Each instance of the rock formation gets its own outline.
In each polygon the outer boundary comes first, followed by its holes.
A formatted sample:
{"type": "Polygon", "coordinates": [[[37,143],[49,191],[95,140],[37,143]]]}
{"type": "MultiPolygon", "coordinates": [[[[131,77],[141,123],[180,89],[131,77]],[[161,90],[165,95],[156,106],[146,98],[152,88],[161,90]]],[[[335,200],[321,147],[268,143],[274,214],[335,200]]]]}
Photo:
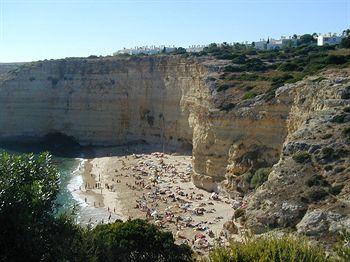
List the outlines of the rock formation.
{"type": "Polygon", "coordinates": [[[224,62],[207,58],[186,58],[178,56],[157,56],[153,57],[114,57],[44,61],[23,65],[20,69],[4,75],[0,81],[0,140],[23,139],[36,139],[51,133],[61,133],[73,137],[81,144],[104,145],[114,145],[137,141],[162,144],[168,147],[193,147],[193,180],[196,186],[212,191],[221,190],[232,194],[236,193],[243,194],[249,189],[243,175],[260,168],[273,167],[268,179],[250,198],[246,214],[248,226],[258,232],[263,232],[270,228],[296,226],[298,230],[315,234],[319,227],[331,230],[343,223],[349,223],[349,158],[349,119],[350,78],[349,70],[328,71],[294,84],[288,84],[278,89],[274,98],[268,101],[262,94],[244,101],[234,88],[219,92],[215,81],[220,75],[224,62]],[[318,223],[323,225],[312,226],[318,223]]]}

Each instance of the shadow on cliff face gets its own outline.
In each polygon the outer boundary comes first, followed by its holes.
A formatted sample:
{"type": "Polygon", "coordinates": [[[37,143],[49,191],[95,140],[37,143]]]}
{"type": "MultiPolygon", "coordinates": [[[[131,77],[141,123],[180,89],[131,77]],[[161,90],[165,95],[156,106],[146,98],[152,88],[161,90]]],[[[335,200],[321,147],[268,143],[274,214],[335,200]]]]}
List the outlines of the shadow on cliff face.
{"type": "Polygon", "coordinates": [[[62,133],[56,132],[58,133],[50,133],[39,139],[27,139],[23,138],[16,141],[13,140],[0,142],[0,148],[10,151],[13,151],[21,153],[38,153],[46,151],[50,152],[53,155],[58,157],[79,158],[91,158],[111,156],[120,156],[136,154],[148,154],[154,152],[162,152],[172,154],[192,155],[192,144],[184,141],[180,141],[178,146],[169,146],[158,143],[154,144],[151,144],[144,140],[139,140],[120,145],[112,146],[103,146],[81,145],[78,142],[74,137],[68,136],[62,133]]]}
{"type": "Polygon", "coordinates": [[[50,133],[43,137],[38,139],[20,139],[16,141],[13,140],[1,142],[0,147],[6,150],[19,152],[20,153],[38,153],[46,151],[50,152],[52,155],[60,157],[78,157],[82,156],[82,151],[89,151],[89,147],[82,147],[74,138],[61,133],[50,133]]]}

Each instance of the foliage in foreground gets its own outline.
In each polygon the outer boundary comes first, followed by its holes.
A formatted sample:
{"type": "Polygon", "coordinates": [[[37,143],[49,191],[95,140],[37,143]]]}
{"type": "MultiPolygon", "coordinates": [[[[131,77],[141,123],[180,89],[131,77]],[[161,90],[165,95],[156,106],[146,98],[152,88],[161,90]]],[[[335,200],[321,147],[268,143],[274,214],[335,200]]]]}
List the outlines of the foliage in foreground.
{"type": "Polygon", "coordinates": [[[350,232],[344,230],[341,235],[341,241],[335,246],[334,250],[327,253],[323,247],[310,244],[305,238],[298,238],[288,235],[280,238],[273,236],[257,238],[248,238],[244,243],[235,242],[231,243],[229,247],[217,247],[210,253],[207,261],[214,262],[248,262],[252,261],[267,262],[271,261],[280,262],[321,262],[325,261],[330,262],[337,261],[341,262],[350,261],[350,232]]]}
{"type": "Polygon", "coordinates": [[[278,262],[301,261],[309,262],[314,261],[329,261],[326,257],[323,249],[309,244],[306,241],[287,236],[280,238],[274,237],[254,239],[249,239],[243,243],[232,243],[228,248],[219,247],[209,254],[209,261],[214,262],[234,262],[238,261],[243,262],[257,261],[264,262],[273,261],[278,262]]]}
{"type": "Polygon", "coordinates": [[[59,216],[55,216],[57,209],[55,202],[59,189],[59,176],[51,161],[50,154],[43,154],[37,157],[31,154],[18,156],[0,153],[0,261],[190,261],[192,252],[188,246],[175,244],[171,233],[161,231],[155,226],[141,220],[132,220],[125,222],[118,221],[112,224],[98,226],[92,229],[81,227],[75,224],[69,215],[64,214],[59,216]]]}
{"type": "Polygon", "coordinates": [[[100,225],[93,229],[86,231],[86,243],[88,252],[87,257],[90,261],[165,261],[191,261],[191,257],[192,253],[190,248],[186,245],[178,245],[174,244],[174,238],[170,232],[161,232],[155,225],[150,224],[143,220],[138,219],[125,222],[124,223],[120,221],[112,224],[100,225]]]}

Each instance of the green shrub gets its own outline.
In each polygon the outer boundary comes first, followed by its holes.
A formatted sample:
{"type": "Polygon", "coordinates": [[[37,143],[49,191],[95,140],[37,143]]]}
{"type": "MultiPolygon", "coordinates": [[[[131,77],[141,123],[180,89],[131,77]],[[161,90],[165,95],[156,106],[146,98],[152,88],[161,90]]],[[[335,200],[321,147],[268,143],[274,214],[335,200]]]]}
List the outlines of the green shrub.
{"type": "Polygon", "coordinates": [[[227,65],[226,67],[225,65],[224,71],[227,72],[240,72],[244,71],[244,68],[240,66],[227,65]]]}
{"type": "Polygon", "coordinates": [[[329,189],[329,193],[334,195],[338,195],[341,191],[343,189],[344,185],[340,184],[333,186],[329,189]]]}
{"type": "Polygon", "coordinates": [[[325,198],[328,194],[328,193],[324,188],[320,187],[314,187],[309,191],[307,195],[309,200],[312,202],[315,201],[319,201],[325,198]]]}
{"type": "Polygon", "coordinates": [[[59,176],[56,168],[52,165],[51,156],[46,153],[38,156],[31,155],[33,154],[14,156],[16,155],[0,154],[0,186],[1,190],[0,195],[0,261],[42,261],[45,257],[47,261],[63,261],[72,256],[72,251],[76,237],[79,233],[79,228],[64,216],[55,217],[55,201],[59,191],[59,176]]]}
{"type": "Polygon", "coordinates": [[[350,99],[350,87],[348,86],[341,95],[341,98],[344,99],[350,99]]]}
{"type": "Polygon", "coordinates": [[[303,163],[310,162],[311,160],[311,156],[308,152],[302,151],[304,152],[299,152],[295,153],[292,157],[295,162],[299,163],[303,163]]]}
{"type": "Polygon", "coordinates": [[[294,262],[298,261],[309,262],[316,262],[329,261],[326,256],[325,251],[319,246],[313,246],[304,239],[297,239],[290,236],[285,236],[281,238],[271,236],[269,237],[263,237],[256,239],[250,238],[244,242],[232,242],[229,247],[216,247],[209,255],[209,261],[214,262],[246,262],[261,261],[268,262],[272,261],[283,262],[294,262]]]}
{"type": "Polygon", "coordinates": [[[346,116],[345,114],[341,114],[339,115],[335,115],[331,120],[331,122],[336,123],[344,123],[344,121],[346,116]]]}
{"type": "Polygon", "coordinates": [[[326,60],[326,64],[333,64],[338,65],[346,63],[348,60],[349,59],[345,56],[335,55],[329,55],[326,60]]]}
{"type": "Polygon", "coordinates": [[[340,46],[343,48],[350,48],[350,35],[348,35],[348,36],[342,39],[340,46]]]}
{"type": "Polygon", "coordinates": [[[272,168],[261,168],[257,170],[252,177],[250,182],[251,188],[256,188],[263,184],[268,178],[269,173],[270,175],[271,169],[272,168]]]}
{"type": "Polygon", "coordinates": [[[326,79],[325,77],[319,77],[313,80],[311,81],[317,83],[318,83],[326,79]]]}
{"type": "Polygon", "coordinates": [[[119,221],[111,224],[99,225],[87,232],[86,238],[88,254],[86,261],[138,261],[142,262],[155,261],[191,261],[192,250],[186,245],[176,245],[174,242],[174,238],[170,232],[164,232],[160,230],[154,225],[140,219],[130,220],[125,222],[119,221]]]}
{"type": "Polygon", "coordinates": [[[313,175],[312,177],[308,179],[306,183],[309,187],[316,186],[320,186],[325,187],[329,186],[329,183],[325,180],[323,176],[319,175],[313,175]]]}
{"type": "Polygon", "coordinates": [[[251,99],[255,97],[256,95],[257,97],[257,94],[253,92],[249,91],[250,92],[245,93],[242,98],[244,100],[251,99]]]}
{"type": "Polygon", "coordinates": [[[233,109],[236,105],[233,103],[228,103],[230,104],[226,104],[221,107],[221,110],[224,111],[228,112],[229,111],[233,109]]]}
{"type": "Polygon", "coordinates": [[[254,73],[244,73],[240,75],[235,78],[235,79],[245,81],[255,81],[259,79],[261,77],[258,74],[254,73]]]}
{"type": "Polygon", "coordinates": [[[336,252],[337,256],[337,260],[344,261],[350,261],[350,231],[347,230],[349,229],[343,229],[340,234],[340,240],[335,247],[334,250],[336,252]]]}
{"type": "Polygon", "coordinates": [[[329,158],[332,158],[334,153],[334,149],[330,147],[324,147],[324,149],[323,147],[321,151],[323,155],[323,157],[329,158]]]}
{"type": "Polygon", "coordinates": [[[289,62],[285,63],[284,63],[277,68],[281,71],[287,72],[288,71],[300,71],[303,69],[299,67],[300,66],[295,63],[289,62]]]}
{"type": "Polygon", "coordinates": [[[272,83],[271,85],[275,87],[279,87],[281,86],[289,80],[293,79],[293,76],[289,74],[283,74],[285,75],[273,77],[272,79],[272,83]]]}
{"type": "Polygon", "coordinates": [[[328,133],[329,134],[325,134],[320,138],[324,139],[328,139],[332,137],[332,134],[328,133]]]}
{"type": "Polygon", "coordinates": [[[346,127],[342,132],[343,135],[346,136],[350,136],[350,126],[348,127],[346,127]]]}
{"type": "Polygon", "coordinates": [[[242,54],[243,55],[240,55],[236,57],[233,59],[232,58],[232,63],[239,64],[244,64],[247,60],[247,59],[246,55],[242,54]]]}
{"type": "Polygon", "coordinates": [[[207,81],[215,81],[218,80],[214,77],[209,77],[208,76],[207,81]]]}
{"type": "Polygon", "coordinates": [[[231,86],[227,84],[224,84],[220,85],[217,89],[218,92],[224,91],[230,88],[231,86]]]}
{"type": "Polygon", "coordinates": [[[234,215],[234,219],[237,219],[244,216],[245,214],[245,210],[241,208],[237,208],[239,209],[235,210],[234,215]]]}

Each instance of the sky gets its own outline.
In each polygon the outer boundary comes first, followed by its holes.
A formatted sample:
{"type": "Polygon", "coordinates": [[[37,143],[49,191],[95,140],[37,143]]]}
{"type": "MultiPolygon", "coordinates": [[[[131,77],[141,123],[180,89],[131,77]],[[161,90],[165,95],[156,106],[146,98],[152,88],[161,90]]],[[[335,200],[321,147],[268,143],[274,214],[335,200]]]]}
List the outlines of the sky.
{"type": "Polygon", "coordinates": [[[350,28],[350,0],[226,0],[94,0],[0,0],[0,62],[21,62],[70,57],[82,57],[92,55],[110,55],[114,52],[125,47],[130,47],[150,45],[172,45],[186,47],[190,45],[242,41],[256,41],[261,38],[286,36],[295,34],[336,32],[341,33],[343,29],[350,28]]]}

